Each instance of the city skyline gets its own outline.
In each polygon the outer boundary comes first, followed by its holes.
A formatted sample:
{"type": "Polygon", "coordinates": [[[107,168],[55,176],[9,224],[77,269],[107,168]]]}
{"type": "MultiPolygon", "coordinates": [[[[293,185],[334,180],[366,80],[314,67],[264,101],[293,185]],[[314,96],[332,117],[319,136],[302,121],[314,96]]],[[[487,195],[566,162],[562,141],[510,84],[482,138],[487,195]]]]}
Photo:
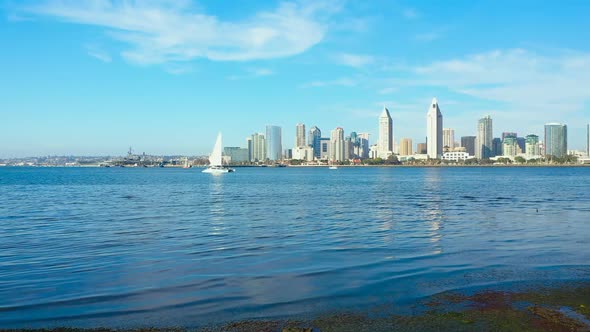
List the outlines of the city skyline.
{"type": "Polygon", "coordinates": [[[321,128],[327,133],[337,127],[370,134],[374,143],[379,134],[374,119],[387,106],[395,125],[395,146],[401,138],[411,138],[415,144],[424,142],[424,109],[434,95],[440,100],[446,127],[454,129],[455,139],[476,135],[473,123],[486,114],[492,115],[496,137],[503,132],[542,135],[545,123],[558,122],[568,125],[568,149],[585,150],[590,119],[590,91],[584,88],[590,84],[590,47],[579,32],[590,28],[584,14],[590,7],[587,2],[524,2],[503,4],[492,1],[447,4],[428,1],[420,3],[379,1],[363,4],[343,0],[293,1],[251,1],[247,7],[212,1],[153,2],[25,0],[0,4],[0,37],[4,42],[0,65],[5,80],[0,81],[0,158],[42,155],[119,155],[129,146],[156,154],[206,155],[210,150],[218,131],[223,131],[226,146],[244,146],[244,138],[255,132],[264,132],[267,123],[282,126],[283,147],[293,147],[297,122],[321,128]],[[501,34],[489,22],[498,20],[511,34],[501,34]],[[152,22],[150,14],[161,16],[161,22],[152,22]]]}

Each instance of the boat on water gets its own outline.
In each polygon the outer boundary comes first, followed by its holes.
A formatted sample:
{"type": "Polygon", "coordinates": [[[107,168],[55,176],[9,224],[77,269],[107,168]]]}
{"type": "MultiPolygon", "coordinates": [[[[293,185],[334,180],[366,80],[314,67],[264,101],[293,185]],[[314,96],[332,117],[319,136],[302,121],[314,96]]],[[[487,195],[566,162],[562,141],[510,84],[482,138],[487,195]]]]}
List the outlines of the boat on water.
{"type": "Polygon", "coordinates": [[[210,163],[209,167],[202,171],[204,173],[219,174],[232,172],[236,171],[234,169],[224,166],[222,162],[222,136],[219,132],[216,142],[214,146],[213,151],[209,157],[209,161],[210,163]]]}
{"type": "Polygon", "coordinates": [[[339,168],[336,166],[330,166],[329,169],[332,170],[336,170],[339,168]]]}

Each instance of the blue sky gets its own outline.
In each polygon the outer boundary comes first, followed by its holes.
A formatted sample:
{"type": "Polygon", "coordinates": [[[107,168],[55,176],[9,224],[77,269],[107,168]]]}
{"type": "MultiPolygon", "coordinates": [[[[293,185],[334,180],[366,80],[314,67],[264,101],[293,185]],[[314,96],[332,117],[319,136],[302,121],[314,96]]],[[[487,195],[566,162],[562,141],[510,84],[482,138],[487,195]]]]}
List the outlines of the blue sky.
{"type": "Polygon", "coordinates": [[[590,21],[586,20],[590,7],[589,1],[356,1],[334,0],[265,1],[169,1],[153,0],[139,1],[63,0],[28,1],[0,1],[0,115],[0,157],[58,154],[91,155],[123,155],[130,145],[137,151],[155,154],[207,154],[218,131],[223,131],[225,146],[245,146],[247,135],[264,131],[266,123],[283,126],[283,147],[292,147],[297,122],[318,126],[326,137],[333,128],[341,126],[346,131],[369,132],[376,143],[377,118],[383,106],[388,107],[394,120],[395,140],[410,136],[415,144],[424,141],[428,106],[433,96],[438,98],[445,126],[456,129],[456,140],[465,135],[475,135],[477,118],[491,114],[496,138],[504,131],[543,135],[544,122],[562,122],[568,125],[570,148],[585,149],[585,126],[590,120],[590,21]]]}

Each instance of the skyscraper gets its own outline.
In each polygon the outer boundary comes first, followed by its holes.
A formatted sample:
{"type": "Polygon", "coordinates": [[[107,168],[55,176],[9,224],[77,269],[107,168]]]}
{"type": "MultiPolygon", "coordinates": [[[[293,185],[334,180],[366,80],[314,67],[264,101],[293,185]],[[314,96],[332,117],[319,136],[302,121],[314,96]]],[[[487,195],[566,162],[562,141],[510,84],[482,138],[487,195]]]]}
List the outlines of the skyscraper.
{"type": "Polygon", "coordinates": [[[337,129],[332,130],[331,134],[330,143],[330,161],[344,161],[344,130],[340,127],[335,128],[337,129]]]}
{"type": "Polygon", "coordinates": [[[471,156],[475,156],[475,148],[476,136],[464,136],[462,137],[461,138],[461,146],[465,148],[467,153],[471,156]]]}
{"type": "Polygon", "coordinates": [[[537,135],[527,135],[526,138],[525,152],[527,157],[532,157],[541,155],[540,151],[539,138],[537,135]]]}
{"type": "Polygon", "coordinates": [[[272,161],[277,161],[282,159],[282,131],[280,126],[268,125],[266,127],[266,136],[267,154],[267,158],[272,161]]]}
{"type": "MultiPolygon", "coordinates": [[[[502,145],[502,155],[505,156],[516,156],[518,153],[518,147],[516,137],[510,136],[508,136],[503,140],[502,145]]],[[[497,140],[500,141],[499,137],[497,140]]]]}
{"type": "Polygon", "coordinates": [[[454,137],[454,129],[448,128],[443,128],[443,148],[446,147],[450,149],[452,149],[456,146],[453,145],[455,144],[454,137]]]}
{"type": "Polygon", "coordinates": [[[503,132],[502,135],[502,140],[503,142],[506,137],[512,137],[517,138],[517,136],[518,136],[516,132],[503,132]]]}
{"type": "Polygon", "coordinates": [[[321,155],[321,148],[320,144],[321,134],[321,130],[316,126],[314,126],[310,129],[308,139],[308,143],[313,149],[314,156],[319,159],[321,155]]]}
{"type": "Polygon", "coordinates": [[[388,109],[384,107],[382,112],[379,118],[379,134],[378,149],[379,157],[386,158],[393,153],[393,122],[388,109]]]}
{"type": "Polygon", "coordinates": [[[369,153],[370,149],[369,144],[369,133],[358,133],[357,138],[358,136],[359,142],[359,149],[358,154],[359,158],[364,159],[369,157],[369,153]]]}
{"type": "Polygon", "coordinates": [[[442,138],[443,134],[442,130],[443,124],[443,118],[438,105],[437,99],[433,98],[431,105],[427,114],[427,153],[429,158],[436,159],[441,157],[443,153],[443,142],[442,138]]]}
{"type": "Polygon", "coordinates": [[[417,146],[417,153],[420,154],[426,154],[427,152],[427,147],[426,143],[418,143],[417,146]]]}
{"type": "MultiPolygon", "coordinates": [[[[492,143],[492,153],[491,157],[498,156],[502,156],[503,154],[503,143],[506,139],[503,140],[499,138],[493,138],[492,143]]],[[[516,137],[509,136],[506,138],[513,138],[515,139],[516,137]]]]}
{"type": "Polygon", "coordinates": [[[404,156],[408,156],[413,154],[412,147],[412,139],[408,138],[402,138],[400,141],[400,155],[404,156]]]}
{"type": "Polygon", "coordinates": [[[295,147],[302,147],[306,146],[305,137],[306,132],[305,131],[305,124],[301,123],[298,123],[296,126],[296,132],[295,147]]]}
{"type": "Polygon", "coordinates": [[[252,141],[252,136],[248,137],[247,136],[247,141],[248,157],[248,161],[252,161],[252,148],[253,150],[252,141]]]}
{"type": "Polygon", "coordinates": [[[252,148],[251,153],[251,160],[249,160],[253,162],[260,161],[265,161],[266,159],[266,143],[265,136],[261,133],[256,133],[251,136],[251,144],[252,148]]]}
{"type": "Polygon", "coordinates": [[[477,133],[475,154],[476,158],[481,159],[489,159],[492,155],[493,149],[492,145],[493,135],[493,129],[492,118],[488,115],[478,121],[478,128],[477,133]]]}
{"type": "Polygon", "coordinates": [[[556,123],[549,123],[545,125],[545,155],[548,156],[557,157],[561,158],[567,156],[567,126],[562,124],[556,123]]]}

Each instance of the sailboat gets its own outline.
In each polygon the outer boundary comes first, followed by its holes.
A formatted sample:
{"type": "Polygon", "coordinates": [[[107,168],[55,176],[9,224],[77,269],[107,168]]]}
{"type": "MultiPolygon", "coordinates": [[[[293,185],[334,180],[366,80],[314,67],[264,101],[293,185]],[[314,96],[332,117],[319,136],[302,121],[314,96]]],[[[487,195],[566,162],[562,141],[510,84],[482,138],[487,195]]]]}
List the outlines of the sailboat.
{"type": "Polygon", "coordinates": [[[210,166],[206,169],[201,172],[206,173],[218,174],[225,173],[234,172],[234,169],[228,167],[224,167],[222,163],[222,136],[219,132],[216,142],[214,146],[213,151],[209,157],[210,166]]]}

